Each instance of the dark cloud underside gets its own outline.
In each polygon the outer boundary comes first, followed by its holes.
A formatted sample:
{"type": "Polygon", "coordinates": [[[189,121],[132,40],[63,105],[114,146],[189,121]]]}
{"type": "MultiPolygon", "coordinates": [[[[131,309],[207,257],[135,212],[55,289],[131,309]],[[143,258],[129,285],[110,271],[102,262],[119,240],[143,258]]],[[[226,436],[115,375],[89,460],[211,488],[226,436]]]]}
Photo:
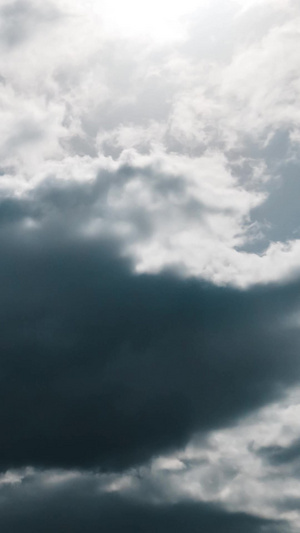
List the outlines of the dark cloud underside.
{"type": "Polygon", "coordinates": [[[114,494],[105,495],[100,493],[95,482],[83,480],[45,486],[39,484],[34,479],[26,481],[19,485],[0,488],[1,499],[0,506],[0,527],[2,533],[41,533],[54,533],[82,533],[96,533],[110,531],[117,533],[130,533],[134,532],[147,533],[157,532],[162,533],[174,532],[181,533],[241,533],[282,533],[288,531],[284,523],[259,518],[241,513],[229,513],[216,507],[205,504],[184,502],[179,504],[158,504],[144,503],[120,497],[114,494]]]}
{"type": "MultiPolygon", "coordinates": [[[[120,258],[116,246],[95,238],[80,236],[68,214],[68,208],[59,202],[61,193],[53,187],[52,193],[45,197],[39,226],[30,230],[25,227],[27,207],[21,200],[5,206],[0,234],[1,257],[0,270],[1,301],[0,380],[0,417],[1,421],[0,464],[2,469],[31,465],[46,467],[93,467],[117,469],[137,464],[164,450],[183,445],[196,430],[205,431],[228,424],[280,394],[281,388],[299,379],[298,334],[279,325],[282,318],[299,304],[299,284],[242,291],[216,287],[193,280],[184,280],[168,272],[155,275],[133,275],[129,264],[120,258]]],[[[72,209],[81,221],[88,217],[90,201],[81,196],[80,188],[73,191],[72,209]]]]}
{"type": "MultiPolygon", "coordinates": [[[[274,465],[283,465],[291,463],[295,461],[299,461],[300,457],[300,441],[298,438],[288,446],[284,447],[278,445],[262,447],[256,452],[261,456],[274,465]]],[[[296,470],[299,471],[299,468],[296,470]]]]}

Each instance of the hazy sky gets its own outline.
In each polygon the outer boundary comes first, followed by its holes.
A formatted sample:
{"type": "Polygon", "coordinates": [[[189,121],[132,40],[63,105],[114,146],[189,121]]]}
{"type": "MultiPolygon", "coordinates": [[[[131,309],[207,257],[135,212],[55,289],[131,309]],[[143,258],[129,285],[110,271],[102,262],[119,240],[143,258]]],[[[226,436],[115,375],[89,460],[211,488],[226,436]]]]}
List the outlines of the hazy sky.
{"type": "Polygon", "coordinates": [[[297,533],[300,528],[300,83],[300,4],[292,0],[2,0],[0,7],[0,326],[0,533],[154,533],[297,533]]]}

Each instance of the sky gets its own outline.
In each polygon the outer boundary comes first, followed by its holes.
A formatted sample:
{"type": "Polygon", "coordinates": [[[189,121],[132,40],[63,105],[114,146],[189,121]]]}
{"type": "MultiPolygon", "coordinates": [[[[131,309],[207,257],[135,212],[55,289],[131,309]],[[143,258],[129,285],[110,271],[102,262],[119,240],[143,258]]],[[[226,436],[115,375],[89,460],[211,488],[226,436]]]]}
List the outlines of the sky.
{"type": "Polygon", "coordinates": [[[0,253],[0,533],[136,533],[297,533],[300,529],[300,145],[300,4],[291,0],[2,0],[0,4],[0,253]]]}

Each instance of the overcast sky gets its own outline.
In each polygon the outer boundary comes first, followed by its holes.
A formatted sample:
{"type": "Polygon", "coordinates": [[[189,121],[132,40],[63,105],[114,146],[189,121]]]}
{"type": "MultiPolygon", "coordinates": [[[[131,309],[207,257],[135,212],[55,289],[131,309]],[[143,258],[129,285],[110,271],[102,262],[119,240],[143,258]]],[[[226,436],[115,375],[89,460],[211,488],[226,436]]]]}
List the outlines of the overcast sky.
{"type": "Polygon", "coordinates": [[[300,529],[300,83],[300,4],[292,0],[4,0],[0,3],[0,424],[0,533],[154,533],[297,533],[300,529]]]}

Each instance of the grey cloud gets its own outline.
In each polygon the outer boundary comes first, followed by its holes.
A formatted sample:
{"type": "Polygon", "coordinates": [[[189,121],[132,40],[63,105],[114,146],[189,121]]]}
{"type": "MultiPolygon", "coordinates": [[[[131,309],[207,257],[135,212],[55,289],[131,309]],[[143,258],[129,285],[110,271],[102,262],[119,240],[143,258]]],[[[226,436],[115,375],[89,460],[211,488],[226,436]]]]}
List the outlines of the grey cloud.
{"type": "Polygon", "coordinates": [[[153,275],[134,275],[130,264],[120,257],[117,244],[105,242],[97,237],[84,237],[76,227],[93,215],[94,190],[71,184],[61,188],[49,187],[31,194],[31,204],[16,199],[3,210],[0,232],[1,339],[0,412],[2,435],[0,446],[0,464],[2,469],[31,465],[43,467],[92,467],[117,470],[146,461],[161,451],[182,446],[196,430],[203,432],[230,424],[259,406],[281,395],[284,388],[299,380],[298,331],[287,330],[280,324],[288,313],[298,308],[300,295],[298,281],[289,285],[263,287],[244,291],[228,288],[219,288],[200,281],[183,279],[170,272],[153,275]],[[34,205],[36,193],[37,225],[30,229],[25,227],[34,205]]]}
{"type": "Polygon", "coordinates": [[[17,130],[19,131],[13,133],[7,141],[6,145],[6,149],[10,150],[11,149],[16,147],[21,146],[27,143],[35,142],[44,137],[44,133],[43,131],[38,123],[31,120],[24,121],[17,124],[17,130]]]}
{"type": "Polygon", "coordinates": [[[134,167],[124,164],[116,172],[104,171],[99,172],[97,178],[88,182],[71,185],[67,182],[61,182],[51,177],[45,180],[39,188],[30,193],[20,202],[14,198],[6,197],[0,199],[0,217],[2,224],[19,223],[22,217],[40,221],[49,217],[57,217],[64,225],[64,220],[71,222],[77,227],[96,218],[101,219],[112,231],[115,223],[130,223],[135,240],[146,239],[153,234],[155,222],[151,211],[133,202],[114,208],[109,201],[109,194],[116,193],[121,197],[123,188],[137,178],[148,187],[154,199],[158,198],[171,204],[174,200],[180,199],[182,212],[188,220],[194,219],[201,222],[204,213],[214,211],[198,199],[193,199],[187,196],[184,176],[169,176],[162,172],[155,172],[151,165],[142,167],[134,167]]]}
{"type": "Polygon", "coordinates": [[[171,109],[171,99],[170,91],[171,87],[163,78],[154,75],[152,78],[147,78],[142,88],[139,83],[139,89],[133,102],[116,103],[112,102],[110,106],[100,107],[99,114],[101,118],[101,125],[108,129],[118,126],[120,123],[146,125],[151,121],[158,120],[167,120],[171,109]]]}
{"type": "Polygon", "coordinates": [[[57,9],[48,2],[47,1],[37,6],[34,2],[27,0],[15,0],[17,1],[5,3],[0,9],[0,23],[1,33],[0,42],[4,43],[9,48],[17,46],[32,36],[32,32],[37,30],[41,24],[52,22],[58,19],[60,15],[57,9]]]}
{"type": "Polygon", "coordinates": [[[291,463],[300,459],[300,439],[297,439],[288,446],[281,446],[277,445],[262,447],[256,452],[272,464],[277,465],[282,465],[291,463]]]}
{"type": "Polygon", "coordinates": [[[299,511],[300,509],[300,498],[294,497],[284,497],[282,498],[276,502],[277,504],[277,508],[282,512],[299,511]]]}
{"type": "Polygon", "coordinates": [[[197,533],[201,531],[208,533],[275,533],[283,533],[289,531],[285,522],[269,520],[243,513],[230,513],[216,506],[203,503],[184,502],[176,504],[142,502],[113,493],[107,494],[101,492],[96,479],[87,476],[67,481],[44,483],[40,482],[37,476],[26,477],[21,484],[1,486],[0,491],[0,528],[3,533],[41,533],[65,532],[76,533],[95,533],[101,531],[119,533],[135,532],[148,533],[155,531],[159,533],[178,532],[197,533]]]}

